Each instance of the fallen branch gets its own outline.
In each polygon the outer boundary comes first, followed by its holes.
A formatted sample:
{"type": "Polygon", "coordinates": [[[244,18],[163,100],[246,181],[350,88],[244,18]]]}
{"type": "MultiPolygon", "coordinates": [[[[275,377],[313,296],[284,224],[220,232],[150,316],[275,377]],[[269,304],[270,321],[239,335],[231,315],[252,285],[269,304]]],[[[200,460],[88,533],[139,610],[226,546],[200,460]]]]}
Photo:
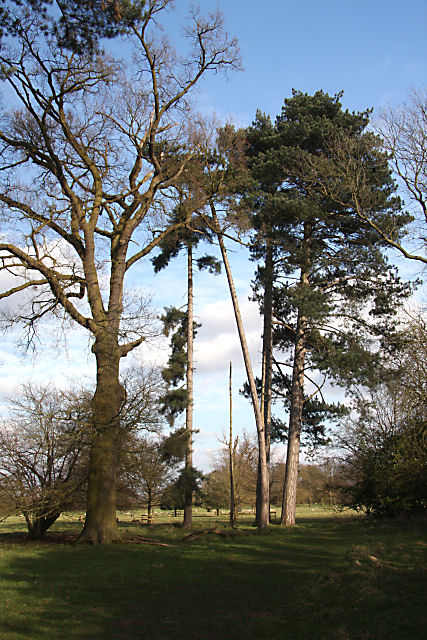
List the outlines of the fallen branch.
{"type": "Polygon", "coordinates": [[[146,544],[158,546],[171,547],[176,546],[169,544],[160,542],[160,541],[144,538],[140,536],[135,536],[134,538],[128,539],[127,538],[126,542],[131,543],[142,544],[146,544]]]}
{"type": "Polygon", "coordinates": [[[183,542],[191,541],[199,538],[205,535],[218,535],[222,537],[226,537],[227,535],[224,531],[219,529],[215,527],[211,528],[209,528],[190,534],[183,538],[183,542]]]}

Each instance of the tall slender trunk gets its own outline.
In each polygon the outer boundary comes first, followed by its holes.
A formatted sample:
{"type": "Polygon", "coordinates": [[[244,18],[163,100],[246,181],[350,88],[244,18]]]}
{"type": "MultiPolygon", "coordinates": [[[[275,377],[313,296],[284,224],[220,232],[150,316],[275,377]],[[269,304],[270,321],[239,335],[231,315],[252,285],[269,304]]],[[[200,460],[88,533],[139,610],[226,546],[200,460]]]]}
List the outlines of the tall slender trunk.
{"type": "Polygon", "coordinates": [[[194,358],[193,351],[194,334],[193,319],[194,314],[193,309],[193,265],[191,244],[189,243],[187,247],[187,294],[188,298],[187,317],[187,369],[186,373],[187,395],[186,420],[186,448],[185,459],[186,481],[184,491],[184,512],[183,527],[188,530],[192,525],[192,509],[193,495],[192,488],[188,482],[193,464],[193,406],[194,402],[193,391],[193,362],[194,358]]]}
{"type": "Polygon", "coordinates": [[[230,525],[233,529],[236,523],[235,510],[235,496],[234,473],[234,447],[233,440],[232,417],[232,364],[230,361],[229,386],[229,407],[230,413],[229,444],[228,442],[229,450],[229,462],[230,484],[230,525]]]}
{"type": "Polygon", "coordinates": [[[96,339],[92,349],[96,356],[97,370],[97,380],[96,389],[92,402],[93,435],[91,445],[88,480],[86,517],[84,527],[79,537],[79,542],[102,543],[108,543],[120,539],[116,518],[117,441],[120,422],[120,413],[125,397],[125,391],[119,380],[119,364],[120,358],[117,338],[105,335],[96,339]]]}
{"type": "Polygon", "coordinates": [[[248,347],[233,279],[226,249],[220,229],[218,220],[215,209],[211,202],[211,210],[226,273],[236,321],[250,392],[257,430],[259,454],[259,474],[260,472],[259,492],[260,498],[257,504],[256,521],[258,528],[266,528],[269,524],[269,471],[267,461],[265,433],[263,418],[261,411],[248,347]]]}
{"type": "MultiPolygon", "coordinates": [[[[307,317],[299,312],[297,322],[291,390],[290,413],[286,466],[282,505],[281,525],[295,525],[295,517],[297,493],[299,460],[301,427],[304,398],[304,370],[307,347],[306,333],[307,329],[307,317]]],[[[303,284],[308,284],[308,274],[303,272],[300,279],[303,284]]]]}
{"type": "MultiPolygon", "coordinates": [[[[268,468],[270,465],[271,418],[271,401],[272,369],[272,340],[273,336],[272,323],[273,291],[273,251],[270,241],[267,245],[264,275],[263,325],[262,369],[261,398],[261,411],[263,418],[265,429],[266,453],[268,468]]],[[[260,459],[258,465],[256,500],[258,505],[261,499],[261,486],[260,459]]]]}

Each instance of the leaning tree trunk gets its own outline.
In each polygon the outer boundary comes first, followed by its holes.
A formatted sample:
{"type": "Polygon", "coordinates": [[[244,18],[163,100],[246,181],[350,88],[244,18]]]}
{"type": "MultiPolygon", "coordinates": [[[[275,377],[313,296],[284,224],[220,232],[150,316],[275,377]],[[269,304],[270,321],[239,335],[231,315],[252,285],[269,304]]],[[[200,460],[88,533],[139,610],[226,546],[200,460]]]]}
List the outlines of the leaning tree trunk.
{"type": "Polygon", "coordinates": [[[119,363],[120,359],[117,339],[109,339],[105,336],[96,340],[92,349],[96,356],[97,370],[97,382],[96,389],[92,402],[92,411],[93,433],[91,445],[88,480],[86,519],[83,530],[79,537],[79,542],[100,543],[109,543],[120,539],[116,518],[117,443],[120,422],[120,413],[125,397],[125,391],[119,380],[119,363]]]}
{"type": "Polygon", "coordinates": [[[194,401],[193,394],[193,344],[194,340],[193,311],[193,274],[192,251],[190,242],[187,248],[187,276],[188,280],[187,287],[188,304],[187,313],[187,369],[186,374],[187,396],[186,419],[186,438],[185,469],[188,473],[185,476],[186,480],[184,488],[184,512],[183,525],[184,529],[190,529],[192,526],[192,508],[193,494],[192,487],[189,482],[191,470],[193,465],[193,405],[194,401]]]}
{"type": "MultiPolygon", "coordinates": [[[[264,281],[263,320],[262,374],[261,395],[261,411],[263,418],[265,430],[266,451],[267,465],[270,466],[271,413],[272,357],[272,341],[273,337],[272,318],[273,296],[273,254],[271,243],[267,243],[267,247],[265,264],[264,281]]],[[[261,465],[259,459],[258,466],[256,494],[257,514],[260,512],[261,491],[261,475],[260,471],[261,465]]]]}
{"type": "Polygon", "coordinates": [[[250,392],[257,430],[259,458],[259,472],[260,476],[259,487],[259,492],[260,498],[257,504],[256,521],[258,528],[267,528],[269,524],[269,470],[267,460],[265,433],[263,418],[261,411],[247,343],[239,306],[227,253],[220,229],[218,220],[215,209],[211,202],[211,210],[226,273],[236,321],[250,392]]]}
{"type": "Polygon", "coordinates": [[[295,525],[295,519],[297,492],[301,428],[304,397],[304,370],[306,350],[306,337],[307,321],[306,317],[298,315],[297,325],[291,391],[289,427],[286,468],[283,494],[281,522],[282,525],[295,525]]]}
{"type": "Polygon", "coordinates": [[[54,523],[59,517],[61,513],[57,512],[49,515],[37,515],[33,521],[26,517],[28,528],[28,537],[32,540],[38,540],[43,538],[46,532],[54,523]]]}

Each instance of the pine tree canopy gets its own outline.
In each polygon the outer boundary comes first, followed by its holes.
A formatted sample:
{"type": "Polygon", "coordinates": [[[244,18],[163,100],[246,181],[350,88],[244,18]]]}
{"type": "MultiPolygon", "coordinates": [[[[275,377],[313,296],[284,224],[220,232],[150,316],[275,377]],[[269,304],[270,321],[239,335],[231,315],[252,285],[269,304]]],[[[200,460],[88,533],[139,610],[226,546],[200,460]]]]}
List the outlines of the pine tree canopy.
{"type": "Polygon", "coordinates": [[[0,0],[0,37],[11,32],[19,26],[19,16],[14,10],[18,7],[26,9],[39,23],[41,28],[47,36],[54,37],[60,47],[70,50],[76,53],[92,53],[98,49],[100,39],[105,38],[111,39],[125,33],[131,25],[142,21],[145,16],[144,8],[146,4],[145,0],[84,0],[26,0],[0,0]]]}
{"type": "Polygon", "coordinates": [[[256,297],[262,306],[264,275],[264,259],[267,243],[273,250],[274,273],[273,310],[276,347],[286,351],[294,343],[297,315],[306,317],[310,365],[352,384],[357,377],[370,373],[383,333],[393,334],[395,322],[390,322],[402,302],[410,293],[412,287],[403,283],[388,262],[382,242],[368,226],[364,226],[351,207],[335,202],[325,194],[320,177],[318,183],[312,180],[313,168],[332,161],[329,150],[331,142],[349,135],[364,149],[363,161],[369,169],[369,187],[372,198],[372,208],[378,220],[386,220],[403,234],[409,218],[401,209],[385,154],[381,152],[377,138],[366,130],[370,112],[351,113],[342,109],[340,93],[332,97],[320,90],[312,96],[294,90],[291,98],[286,99],[281,113],[273,124],[268,117],[258,112],[253,125],[247,129],[247,165],[251,175],[250,187],[242,197],[242,206],[251,210],[254,232],[251,250],[254,258],[260,262],[254,287],[256,297]]]}

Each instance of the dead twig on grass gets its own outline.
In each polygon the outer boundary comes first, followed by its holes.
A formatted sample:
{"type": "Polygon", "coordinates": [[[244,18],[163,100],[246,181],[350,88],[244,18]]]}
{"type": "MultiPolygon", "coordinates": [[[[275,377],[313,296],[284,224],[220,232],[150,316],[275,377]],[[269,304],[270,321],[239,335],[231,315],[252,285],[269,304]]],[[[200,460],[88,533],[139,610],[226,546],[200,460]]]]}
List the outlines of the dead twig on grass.
{"type": "Polygon", "coordinates": [[[190,534],[183,538],[182,542],[192,541],[201,537],[205,535],[218,535],[222,537],[226,537],[227,533],[220,529],[214,527],[212,528],[207,528],[190,534]]]}
{"type": "Polygon", "coordinates": [[[170,544],[159,542],[161,541],[144,538],[141,536],[136,536],[134,537],[126,540],[126,542],[131,543],[142,544],[146,544],[158,546],[171,547],[176,546],[170,544]]]}

